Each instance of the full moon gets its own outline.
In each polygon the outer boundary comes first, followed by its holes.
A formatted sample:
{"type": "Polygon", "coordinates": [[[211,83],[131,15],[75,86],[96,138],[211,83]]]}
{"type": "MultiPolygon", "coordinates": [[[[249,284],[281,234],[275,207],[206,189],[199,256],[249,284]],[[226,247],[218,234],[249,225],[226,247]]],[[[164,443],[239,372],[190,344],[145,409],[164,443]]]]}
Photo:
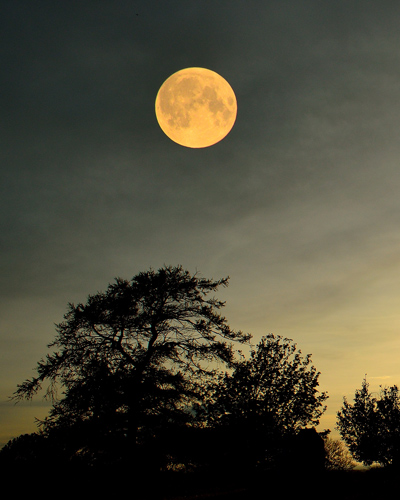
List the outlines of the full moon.
{"type": "Polygon", "coordinates": [[[215,144],[223,139],[231,130],[235,122],[237,113],[237,103],[235,94],[228,82],[216,72],[207,69],[195,67],[180,70],[169,77],[160,88],[157,95],[155,105],[156,116],[159,124],[164,133],[173,141],[183,146],[194,148],[204,148],[215,144]]]}

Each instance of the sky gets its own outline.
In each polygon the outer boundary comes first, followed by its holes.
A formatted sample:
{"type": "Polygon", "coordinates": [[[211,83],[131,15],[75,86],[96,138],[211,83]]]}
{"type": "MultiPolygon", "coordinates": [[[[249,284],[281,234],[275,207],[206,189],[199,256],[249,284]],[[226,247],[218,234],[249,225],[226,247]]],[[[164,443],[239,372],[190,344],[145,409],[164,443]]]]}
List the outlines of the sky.
{"type": "Polygon", "coordinates": [[[33,401],[15,405],[8,400],[18,384],[34,375],[35,364],[45,355],[69,303],[85,302],[88,295],[105,289],[117,276],[128,279],[142,271],[178,264],[209,279],[230,276],[230,286],[216,295],[227,302],[223,312],[232,328],[253,334],[253,343],[269,333],[292,339],[304,354],[310,353],[320,376],[320,389],[331,396],[319,429],[330,428],[335,438],[335,416],[345,396],[351,400],[365,376],[374,392],[382,385],[400,384],[400,166],[400,3],[396,1],[341,0],[209,1],[53,1],[3,0],[0,9],[1,146],[0,177],[0,445],[21,434],[37,431],[35,417],[44,418],[50,408],[40,393],[33,401]],[[186,67],[202,67],[215,71],[228,81],[237,96],[238,110],[235,126],[222,141],[208,148],[190,149],[171,141],[161,130],[155,117],[155,98],[162,83],[173,73],[186,67]]]}

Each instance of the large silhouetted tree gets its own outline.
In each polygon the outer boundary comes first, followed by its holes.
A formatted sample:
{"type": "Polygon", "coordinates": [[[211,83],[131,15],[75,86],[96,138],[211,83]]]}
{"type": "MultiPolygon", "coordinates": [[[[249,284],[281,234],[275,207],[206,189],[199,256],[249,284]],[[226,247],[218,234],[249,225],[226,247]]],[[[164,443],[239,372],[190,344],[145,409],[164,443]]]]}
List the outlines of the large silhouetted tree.
{"type": "Polygon", "coordinates": [[[337,414],[337,427],[354,458],[368,466],[375,462],[385,466],[390,465],[400,466],[400,398],[398,386],[380,388],[380,392],[375,397],[369,390],[369,385],[364,378],[361,389],[356,390],[353,405],[344,397],[342,408],[337,414]]]}
{"type": "Polygon", "coordinates": [[[209,295],[221,286],[227,286],[228,278],[216,280],[205,279],[191,274],[180,267],[165,267],[140,273],[129,281],[119,278],[104,291],[89,296],[85,304],[69,304],[64,321],[57,325],[57,337],[48,347],[54,350],[37,364],[37,376],[20,384],[13,398],[17,400],[32,398],[47,382],[46,395],[54,401],[49,417],[42,424],[44,431],[55,433],[70,428],[74,428],[74,436],[82,436],[80,447],[93,454],[93,447],[107,448],[121,441],[129,454],[133,454],[136,447],[146,440],[153,440],[159,426],[191,420],[193,414],[188,410],[197,397],[201,381],[216,374],[216,361],[231,367],[234,360],[233,342],[246,343],[251,336],[231,329],[219,312],[224,303],[209,295]],[[57,397],[58,389],[62,391],[62,397],[57,397]]]}
{"type": "MultiPolygon", "coordinates": [[[[303,356],[293,341],[272,335],[266,335],[251,352],[249,359],[243,358],[236,363],[233,372],[221,375],[212,385],[207,403],[203,409],[203,417],[209,425],[231,434],[238,455],[244,457],[247,453],[252,460],[265,460],[268,449],[273,450],[282,445],[282,438],[295,435],[301,428],[318,425],[320,417],[325,410],[324,402],[328,397],[325,392],[318,392],[320,374],[311,363],[311,355],[303,356]]],[[[230,452],[231,457],[236,454],[230,452]]]]}

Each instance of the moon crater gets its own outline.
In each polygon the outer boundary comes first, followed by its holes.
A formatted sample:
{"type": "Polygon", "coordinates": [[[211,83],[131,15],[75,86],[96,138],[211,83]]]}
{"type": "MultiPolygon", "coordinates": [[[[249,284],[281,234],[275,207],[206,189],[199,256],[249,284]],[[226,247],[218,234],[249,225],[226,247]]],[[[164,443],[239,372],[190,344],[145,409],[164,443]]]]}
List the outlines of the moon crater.
{"type": "Polygon", "coordinates": [[[227,81],[215,72],[202,68],[188,68],[179,71],[170,76],[161,87],[156,97],[156,114],[159,125],[166,135],[175,142],[186,147],[197,148],[208,147],[222,140],[230,131],[235,123],[237,112],[237,104],[235,94],[227,81]]]}

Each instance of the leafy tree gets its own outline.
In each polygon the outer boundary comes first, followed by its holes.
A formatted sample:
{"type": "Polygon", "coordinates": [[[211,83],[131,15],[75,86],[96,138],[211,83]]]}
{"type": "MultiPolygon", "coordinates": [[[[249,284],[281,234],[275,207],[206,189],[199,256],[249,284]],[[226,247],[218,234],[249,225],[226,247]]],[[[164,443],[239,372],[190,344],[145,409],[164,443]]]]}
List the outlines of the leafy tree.
{"type": "Polygon", "coordinates": [[[2,470],[9,462],[17,462],[19,467],[26,465],[30,466],[34,463],[42,459],[44,454],[47,454],[47,450],[45,444],[46,441],[43,435],[36,433],[29,434],[23,434],[10,440],[0,451],[0,462],[2,470]],[[45,448],[46,453],[42,453],[45,448]]]}
{"type": "Polygon", "coordinates": [[[337,439],[332,439],[328,437],[324,439],[326,462],[326,469],[331,470],[351,470],[356,466],[356,462],[353,459],[348,449],[341,440],[337,439]]]}
{"type": "Polygon", "coordinates": [[[369,465],[376,462],[384,466],[391,465],[400,466],[400,398],[398,386],[381,388],[376,398],[369,391],[369,383],[364,379],[360,390],[356,390],[353,405],[344,398],[342,409],[337,414],[337,427],[342,437],[355,459],[369,465]]]}
{"type": "MultiPolygon", "coordinates": [[[[308,425],[315,426],[326,408],[323,404],[328,397],[325,392],[319,393],[317,389],[319,384],[318,379],[320,374],[311,363],[311,355],[303,356],[294,341],[270,334],[262,338],[259,344],[251,351],[249,359],[242,358],[235,364],[233,372],[221,375],[212,385],[207,403],[203,409],[203,417],[209,425],[231,433],[235,440],[237,455],[244,457],[246,453],[257,461],[264,461],[266,448],[272,450],[282,445],[281,438],[284,436],[293,435],[308,425]]],[[[228,452],[232,456],[236,453],[228,452]]]]}
{"type": "Polygon", "coordinates": [[[84,436],[85,446],[96,443],[123,441],[129,454],[141,443],[154,437],[156,430],[168,422],[189,421],[192,415],[188,409],[198,397],[201,381],[216,374],[216,362],[231,366],[234,360],[233,342],[247,343],[251,335],[231,330],[224,317],[218,313],[225,304],[208,294],[228,285],[228,278],[217,280],[204,279],[179,267],[163,268],[140,273],[129,281],[118,278],[105,291],[88,296],[86,304],[70,304],[62,322],[56,326],[57,334],[55,339],[48,347],[54,350],[37,364],[37,376],[20,384],[14,396],[15,400],[30,399],[47,383],[46,397],[52,398],[53,406],[49,416],[42,424],[44,431],[49,433],[72,427],[74,434],[84,436]],[[57,390],[61,386],[63,397],[58,397],[57,390]]]}
{"type": "Polygon", "coordinates": [[[18,474],[25,479],[27,479],[27,474],[34,476],[45,469],[49,475],[57,468],[61,466],[65,468],[73,465],[70,459],[70,453],[73,443],[64,439],[60,440],[53,436],[50,438],[42,432],[36,432],[29,434],[23,434],[10,440],[0,451],[0,467],[4,476],[10,479],[9,475],[18,474]]]}

